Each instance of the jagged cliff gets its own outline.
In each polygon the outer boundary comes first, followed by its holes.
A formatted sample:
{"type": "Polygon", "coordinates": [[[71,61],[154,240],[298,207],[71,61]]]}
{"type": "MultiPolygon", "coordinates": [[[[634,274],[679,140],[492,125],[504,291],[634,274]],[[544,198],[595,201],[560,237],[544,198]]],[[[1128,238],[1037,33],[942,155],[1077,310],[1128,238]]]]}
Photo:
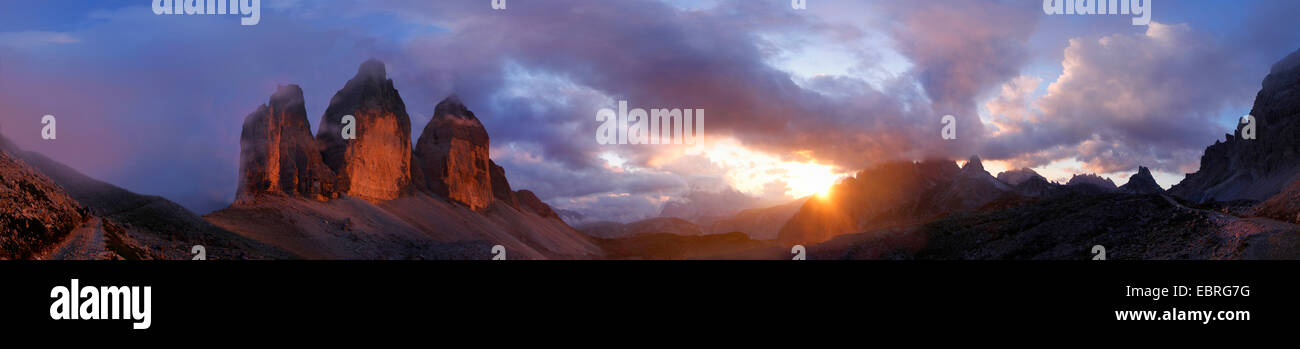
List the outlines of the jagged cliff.
{"type": "Polygon", "coordinates": [[[321,119],[316,139],[320,146],[324,163],[337,175],[336,189],[343,194],[374,201],[393,200],[410,189],[411,149],[410,141],[411,127],[405,105],[388,76],[383,62],[371,59],[361,65],[356,74],[344,87],[335,94],[321,119]],[[343,117],[350,115],[355,118],[355,139],[344,139],[342,132],[344,125],[343,117]]]}
{"type": "Polygon", "coordinates": [[[383,63],[372,59],[362,64],[355,76],[332,98],[315,139],[303,136],[308,131],[301,89],[293,85],[280,87],[268,102],[246,118],[241,139],[241,182],[233,206],[204,216],[207,220],[220,227],[288,251],[298,257],[329,259],[488,259],[492,245],[504,245],[512,258],[590,258],[602,254],[589,238],[565,224],[549,206],[527,190],[512,191],[504,169],[489,159],[489,137],[482,123],[458,98],[450,97],[440,102],[413,150],[410,144],[410,126],[405,104],[388,77],[383,63]],[[356,140],[343,138],[343,115],[354,115],[356,140]]]}
{"type": "Polygon", "coordinates": [[[1240,123],[1233,134],[1225,135],[1226,139],[1208,147],[1201,159],[1200,169],[1196,173],[1188,174],[1185,179],[1168,191],[1172,194],[1194,202],[1246,200],[1262,201],[1279,193],[1300,174],[1300,49],[1274,65],[1263,82],[1250,114],[1256,119],[1254,140],[1243,136],[1243,131],[1248,126],[1240,123]]]}
{"type": "Polygon", "coordinates": [[[485,128],[472,111],[465,107],[457,97],[451,96],[439,103],[435,108],[434,116],[425,128],[417,143],[414,156],[420,160],[417,169],[425,186],[420,188],[462,203],[473,209],[485,209],[494,198],[489,160],[489,138],[485,128]]]}
{"type": "Polygon", "coordinates": [[[236,198],[237,203],[253,200],[260,195],[296,195],[324,200],[335,197],[334,188],[336,178],[333,171],[323,163],[320,150],[311,134],[301,88],[296,85],[279,86],[268,103],[259,107],[245,118],[241,138],[240,175],[236,198]]]}

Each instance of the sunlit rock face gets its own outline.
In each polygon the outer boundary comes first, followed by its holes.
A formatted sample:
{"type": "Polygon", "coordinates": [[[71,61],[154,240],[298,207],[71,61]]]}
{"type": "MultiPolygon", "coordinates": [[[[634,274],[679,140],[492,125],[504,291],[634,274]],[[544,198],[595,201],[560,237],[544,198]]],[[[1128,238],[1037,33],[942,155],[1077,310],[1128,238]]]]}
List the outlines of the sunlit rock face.
{"type": "Polygon", "coordinates": [[[407,191],[411,183],[411,168],[410,121],[403,101],[386,74],[384,63],[376,60],[371,60],[362,64],[357,73],[331,100],[330,104],[322,118],[316,138],[321,147],[323,161],[337,175],[336,190],[341,193],[375,202],[395,199],[407,191]],[[347,115],[355,116],[355,139],[343,139],[343,118],[347,115]]]}
{"type": "Polygon", "coordinates": [[[261,195],[282,195],[307,197],[323,200],[329,199],[334,193],[334,172],[323,163],[318,147],[310,131],[301,88],[297,85],[279,86],[267,105],[260,106],[245,119],[241,136],[240,178],[235,203],[250,203],[261,195]]]}
{"type": "Polygon", "coordinates": [[[473,209],[482,209],[490,205],[494,197],[489,162],[489,139],[486,130],[478,119],[454,95],[439,103],[435,108],[435,113],[416,144],[415,157],[419,158],[420,170],[426,190],[464,204],[473,209]]]}

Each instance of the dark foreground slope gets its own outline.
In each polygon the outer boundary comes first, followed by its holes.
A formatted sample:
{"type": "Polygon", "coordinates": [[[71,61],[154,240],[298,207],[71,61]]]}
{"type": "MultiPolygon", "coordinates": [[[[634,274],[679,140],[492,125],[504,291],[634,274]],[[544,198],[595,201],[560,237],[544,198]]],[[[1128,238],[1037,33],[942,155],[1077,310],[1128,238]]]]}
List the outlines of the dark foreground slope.
{"type": "MultiPolygon", "coordinates": [[[[69,212],[49,211],[52,216],[78,221],[76,229],[64,231],[65,224],[57,225],[58,241],[49,242],[44,254],[35,257],[62,259],[191,259],[194,245],[202,245],[208,259],[245,259],[290,258],[290,254],[214,226],[181,206],[164,198],[137,194],[113,185],[89,177],[71,168],[38,153],[25,151],[6,141],[0,140],[0,153],[9,154],[31,168],[32,173],[46,179],[57,186],[42,186],[42,193],[50,198],[69,197],[85,212],[81,217],[69,212]],[[81,245],[75,246],[63,246],[70,243],[81,245]]],[[[33,227],[15,230],[31,234],[38,231],[33,227]]],[[[39,204],[27,203],[28,210],[40,208],[39,204]]]]}
{"type": "Polygon", "coordinates": [[[51,180],[4,150],[4,140],[0,138],[0,259],[25,259],[30,258],[55,245],[89,218],[88,211],[73,199],[51,180]]]}
{"type": "MultiPolygon", "coordinates": [[[[1138,195],[1119,193],[1068,195],[1033,201],[1005,209],[954,214],[922,225],[843,235],[822,243],[808,246],[808,259],[893,259],[990,260],[1013,259],[1062,260],[1093,259],[1093,246],[1102,245],[1108,259],[1300,259],[1300,226],[1265,218],[1252,217],[1242,218],[1219,212],[1194,208],[1165,195],[1157,194],[1138,195]]],[[[730,256],[736,258],[789,259],[789,249],[774,248],[763,251],[751,251],[730,256]]]]}

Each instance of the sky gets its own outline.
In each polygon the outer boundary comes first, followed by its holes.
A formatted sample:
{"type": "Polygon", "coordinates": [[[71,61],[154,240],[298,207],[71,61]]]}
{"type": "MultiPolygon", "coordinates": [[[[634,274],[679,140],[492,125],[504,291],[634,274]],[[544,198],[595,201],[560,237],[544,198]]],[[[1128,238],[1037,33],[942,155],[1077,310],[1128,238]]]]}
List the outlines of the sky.
{"type": "Polygon", "coordinates": [[[702,195],[741,196],[757,205],[777,204],[822,191],[839,179],[881,162],[980,156],[991,173],[1028,166],[1051,180],[1066,181],[1072,174],[1099,173],[1122,185],[1138,166],[1150,166],[1161,186],[1170,186],[1197,169],[1203,149],[1233,130],[1238,118],[1248,113],[1270,65],[1300,48],[1300,1],[1153,1],[1150,25],[1132,25],[1130,15],[1047,15],[1039,1],[855,1],[807,0],[807,9],[793,9],[789,0],[507,0],[505,10],[493,10],[490,0],[404,1],[261,1],[259,23],[243,27],[239,15],[155,15],[149,0],[103,1],[26,1],[11,3],[0,14],[0,132],[25,149],[38,151],[94,177],[136,192],[167,197],[201,214],[229,206],[236,191],[241,121],[284,83],[302,85],[314,129],[331,96],[371,57],[382,60],[409,108],[415,140],[440,100],[454,93],[482,120],[491,137],[491,157],[504,168],[513,187],[532,190],[551,205],[602,220],[628,221],[657,215],[664,203],[702,195]],[[633,108],[704,109],[704,141],[694,145],[598,144],[596,112],[616,108],[621,100],[633,108]],[[41,140],[41,116],[57,116],[58,139],[41,140]],[[955,116],[957,140],[942,139],[943,115],[955,116]]]}

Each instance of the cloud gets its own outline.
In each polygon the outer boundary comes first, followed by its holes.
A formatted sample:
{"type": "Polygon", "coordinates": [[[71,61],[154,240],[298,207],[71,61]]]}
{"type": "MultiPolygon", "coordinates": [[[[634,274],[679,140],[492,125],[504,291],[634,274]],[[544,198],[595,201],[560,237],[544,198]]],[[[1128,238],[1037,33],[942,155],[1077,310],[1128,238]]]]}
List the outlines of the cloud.
{"type": "MultiPolygon", "coordinates": [[[[268,3],[260,25],[247,28],[213,16],[154,16],[146,5],[93,11],[56,11],[58,27],[6,28],[0,36],[0,100],[6,107],[5,130],[23,129],[29,115],[56,114],[72,142],[40,143],[30,131],[10,138],[96,176],[136,191],[167,196],[201,213],[219,208],[234,195],[240,121],[280,84],[301,84],[313,122],[360,62],[372,57],[384,60],[407,105],[417,138],[437,102],[455,92],[481,119],[492,138],[492,154],[516,188],[530,189],[560,208],[578,208],[600,219],[640,217],[658,212],[660,204],[696,189],[723,190],[746,164],[715,161],[681,146],[600,146],[594,142],[595,112],[625,99],[634,108],[704,108],[707,140],[734,143],[785,162],[813,161],[844,173],[887,160],[978,155],[1028,167],[1076,157],[1092,171],[1103,172],[1140,164],[1167,170],[1186,168],[1221,131],[1212,121],[1225,105],[1249,100],[1259,77],[1241,73],[1231,40],[1209,37],[1184,26],[1155,23],[1145,33],[1109,34],[1118,28],[1093,29],[1099,39],[1080,35],[1065,48],[1060,77],[1035,75],[1024,69],[1035,49],[1028,43],[1044,17],[1039,6],[1018,1],[948,1],[818,2],[805,11],[790,10],[787,0],[720,0],[706,4],[644,0],[595,1],[583,0],[511,1],[508,11],[494,11],[482,1],[341,0],[268,3]],[[941,141],[939,120],[945,113],[959,117],[959,141],[941,141]],[[981,123],[980,105],[989,112],[981,123]]],[[[746,185],[765,200],[793,185],[791,177],[746,185]]],[[[1294,41],[1295,31],[1268,29],[1241,31],[1294,41]]],[[[1235,44],[1238,49],[1271,47],[1273,38],[1235,44]]]]}
{"type": "Polygon", "coordinates": [[[1029,82],[1028,78],[1017,79],[1005,87],[1003,95],[988,104],[996,122],[1002,129],[1019,130],[991,138],[986,146],[991,158],[1030,157],[1029,166],[1040,165],[1062,157],[1072,157],[1086,164],[1086,170],[1104,173],[1131,170],[1140,165],[1172,172],[1195,171],[1202,149],[1225,131],[1214,122],[1225,107],[1249,100],[1252,85],[1230,52],[1214,40],[1185,24],[1171,25],[1153,22],[1144,33],[1108,35],[1097,40],[1073,39],[1065,50],[1062,74],[1033,105],[1038,110],[1033,112],[1018,108],[1027,90],[1017,84],[1029,82]],[[1040,157],[1041,151],[1061,147],[1074,151],[1057,152],[1060,157],[1040,157]]]}
{"type": "Polygon", "coordinates": [[[70,33],[41,31],[22,31],[20,32],[0,32],[0,46],[22,47],[23,48],[40,45],[57,44],[73,44],[81,41],[70,33]]]}

